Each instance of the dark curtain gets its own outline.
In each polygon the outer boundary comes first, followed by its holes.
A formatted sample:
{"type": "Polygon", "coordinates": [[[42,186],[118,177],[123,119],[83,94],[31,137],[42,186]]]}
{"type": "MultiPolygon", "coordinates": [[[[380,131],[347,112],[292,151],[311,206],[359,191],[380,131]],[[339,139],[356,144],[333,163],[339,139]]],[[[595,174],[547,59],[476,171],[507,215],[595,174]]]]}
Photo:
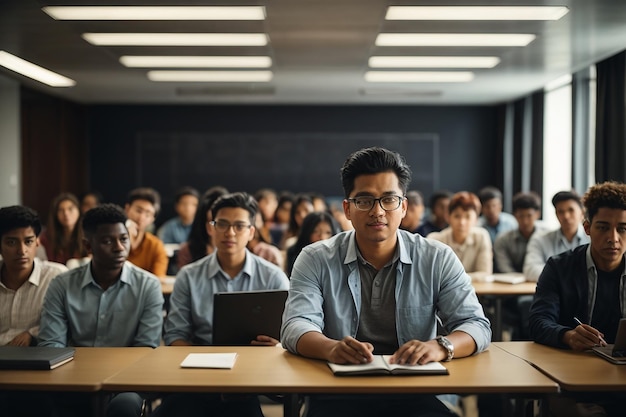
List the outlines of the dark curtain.
{"type": "Polygon", "coordinates": [[[596,136],[596,154],[595,165],[596,181],[601,182],[609,180],[626,181],[626,50],[614,56],[596,64],[597,72],[596,136]]]}
{"type": "Polygon", "coordinates": [[[521,99],[503,105],[498,108],[498,153],[501,157],[496,167],[498,177],[503,179],[501,185],[505,198],[504,205],[505,211],[511,211],[510,196],[521,191],[535,191],[541,195],[543,190],[542,184],[543,178],[543,157],[544,91],[539,91],[521,99]]]}
{"type": "Polygon", "coordinates": [[[528,173],[529,177],[530,190],[536,192],[541,196],[543,193],[543,165],[544,125],[544,113],[545,93],[541,90],[531,95],[532,111],[532,123],[530,127],[530,139],[531,143],[530,158],[529,164],[530,168],[528,173]]]}

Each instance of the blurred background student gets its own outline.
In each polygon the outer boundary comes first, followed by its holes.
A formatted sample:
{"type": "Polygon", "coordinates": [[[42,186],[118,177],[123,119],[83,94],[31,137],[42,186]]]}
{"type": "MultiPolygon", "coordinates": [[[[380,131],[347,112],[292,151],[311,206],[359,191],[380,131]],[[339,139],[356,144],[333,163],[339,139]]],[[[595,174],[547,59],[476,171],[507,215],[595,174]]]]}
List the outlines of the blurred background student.
{"type": "Polygon", "coordinates": [[[175,211],[177,216],[166,221],[158,230],[157,235],[164,244],[180,244],[186,241],[189,235],[199,202],[199,192],[193,187],[186,186],[179,189],[175,195],[175,211]]]}
{"type": "Polygon", "coordinates": [[[83,245],[83,237],[82,230],[79,224],[81,217],[79,201],[75,195],[70,193],[60,193],[52,202],[48,218],[47,228],[40,234],[40,243],[45,249],[46,256],[49,261],[60,263],[65,265],[71,259],[81,259],[89,255],[83,245]]]}
{"type": "Polygon", "coordinates": [[[288,276],[290,276],[295,260],[303,248],[308,245],[315,242],[330,238],[342,230],[331,214],[324,212],[314,212],[307,215],[304,219],[297,240],[292,246],[287,249],[287,266],[286,271],[288,276]]]}
{"type": "Polygon", "coordinates": [[[193,221],[191,226],[191,230],[187,239],[181,246],[177,253],[176,259],[178,270],[186,265],[202,258],[213,252],[214,248],[213,244],[207,230],[209,222],[212,221],[211,208],[212,204],[221,196],[229,192],[226,188],[219,186],[215,186],[207,190],[202,196],[193,221]]]}

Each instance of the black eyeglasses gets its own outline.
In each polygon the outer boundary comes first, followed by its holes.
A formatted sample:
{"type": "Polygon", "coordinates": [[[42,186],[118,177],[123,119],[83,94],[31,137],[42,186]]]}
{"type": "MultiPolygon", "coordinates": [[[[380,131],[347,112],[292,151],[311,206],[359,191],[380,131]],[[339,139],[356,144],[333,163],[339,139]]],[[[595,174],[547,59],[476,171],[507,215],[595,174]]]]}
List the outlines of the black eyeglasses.
{"type": "Polygon", "coordinates": [[[374,206],[375,202],[379,201],[378,202],[381,208],[386,211],[392,211],[398,209],[406,197],[395,195],[389,195],[378,198],[375,198],[371,196],[361,196],[353,198],[347,199],[347,201],[352,202],[356,208],[361,211],[370,211],[374,206]]]}
{"type": "Polygon", "coordinates": [[[208,223],[214,227],[220,232],[226,232],[232,227],[236,234],[244,232],[246,229],[250,229],[253,225],[240,222],[237,222],[232,224],[225,220],[218,220],[216,221],[212,221],[208,223]]]}

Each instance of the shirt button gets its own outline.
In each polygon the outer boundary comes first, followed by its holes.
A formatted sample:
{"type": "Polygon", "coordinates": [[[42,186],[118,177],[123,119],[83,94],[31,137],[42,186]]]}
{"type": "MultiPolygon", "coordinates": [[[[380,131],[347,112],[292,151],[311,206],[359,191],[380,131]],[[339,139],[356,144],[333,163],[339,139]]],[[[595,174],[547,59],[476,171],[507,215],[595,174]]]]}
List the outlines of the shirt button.
{"type": "Polygon", "coordinates": [[[374,283],[376,287],[380,287],[380,282],[379,281],[375,281],[374,283]]]}
{"type": "Polygon", "coordinates": [[[102,319],[104,319],[106,315],[103,314],[99,317],[102,319]]]}

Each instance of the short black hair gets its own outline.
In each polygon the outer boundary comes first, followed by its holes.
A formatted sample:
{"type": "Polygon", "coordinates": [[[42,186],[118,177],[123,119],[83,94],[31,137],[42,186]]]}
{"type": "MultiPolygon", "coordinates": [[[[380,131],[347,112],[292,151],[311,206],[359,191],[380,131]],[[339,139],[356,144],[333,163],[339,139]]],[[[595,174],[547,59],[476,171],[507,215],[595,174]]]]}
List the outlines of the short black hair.
{"type": "Polygon", "coordinates": [[[501,191],[497,188],[492,186],[488,186],[481,189],[478,194],[478,197],[482,205],[483,205],[488,201],[495,199],[497,199],[502,202],[503,199],[501,191]]]}
{"type": "Polygon", "coordinates": [[[178,203],[183,197],[188,196],[192,196],[199,200],[200,196],[198,191],[194,188],[190,186],[185,186],[180,188],[176,191],[174,199],[175,203],[178,203]]]}
{"type": "Polygon", "coordinates": [[[0,239],[6,233],[14,229],[32,227],[37,237],[41,233],[42,225],[37,212],[29,207],[17,205],[0,208],[0,239]]]}
{"type": "Polygon", "coordinates": [[[416,190],[411,190],[406,193],[406,195],[407,201],[409,206],[419,206],[423,205],[423,198],[420,192],[416,190]]]}
{"type": "Polygon", "coordinates": [[[579,206],[582,210],[583,207],[581,198],[577,192],[573,190],[569,191],[562,191],[558,192],[553,196],[552,201],[552,205],[556,208],[557,204],[564,201],[571,200],[575,201],[579,206]]]}
{"type": "Polygon", "coordinates": [[[433,211],[439,200],[446,199],[450,200],[452,198],[453,194],[451,191],[447,190],[438,190],[431,195],[429,202],[430,209],[433,211]]]}
{"type": "Polygon", "coordinates": [[[363,175],[376,174],[391,171],[395,173],[398,178],[399,186],[404,196],[411,180],[411,171],[405,160],[400,154],[381,147],[371,147],[369,148],[364,148],[353,153],[347,158],[341,170],[341,176],[342,184],[346,198],[348,198],[354,189],[354,184],[356,177],[363,175]]]}
{"type": "Polygon", "coordinates": [[[265,198],[272,198],[272,197],[278,201],[278,197],[276,191],[270,188],[261,188],[255,192],[254,197],[255,198],[257,202],[265,198]]]}
{"type": "Polygon", "coordinates": [[[241,208],[247,210],[250,215],[250,221],[253,226],[255,223],[255,217],[258,211],[258,205],[255,199],[247,193],[243,192],[232,193],[223,195],[214,202],[211,208],[212,217],[215,219],[218,211],[223,208],[241,208]]]}
{"type": "Polygon", "coordinates": [[[82,223],[83,230],[86,235],[93,235],[101,224],[115,224],[120,223],[125,224],[127,217],[123,209],[117,205],[108,203],[92,208],[86,212],[83,218],[82,223]]]}
{"type": "Polygon", "coordinates": [[[626,184],[612,181],[609,181],[591,186],[582,198],[585,208],[585,213],[587,221],[591,223],[593,218],[597,213],[600,208],[605,208],[622,210],[626,210],[626,184]]]}
{"type": "Polygon", "coordinates": [[[537,211],[541,210],[541,199],[539,195],[535,192],[520,192],[514,195],[512,201],[512,206],[513,214],[517,210],[533,209],[537,211]]]}
{"type": "Polygon", "coordinates": [[[131,205],[134,201],[139,200],[145,200],[151,203],[155,210],[155,217],[159,213],[161,205],[161,200],[160,195],[155,189],[148,187],[140,187],[132,190],[129,193],[126,200],[126,204],[131,205]]]}

